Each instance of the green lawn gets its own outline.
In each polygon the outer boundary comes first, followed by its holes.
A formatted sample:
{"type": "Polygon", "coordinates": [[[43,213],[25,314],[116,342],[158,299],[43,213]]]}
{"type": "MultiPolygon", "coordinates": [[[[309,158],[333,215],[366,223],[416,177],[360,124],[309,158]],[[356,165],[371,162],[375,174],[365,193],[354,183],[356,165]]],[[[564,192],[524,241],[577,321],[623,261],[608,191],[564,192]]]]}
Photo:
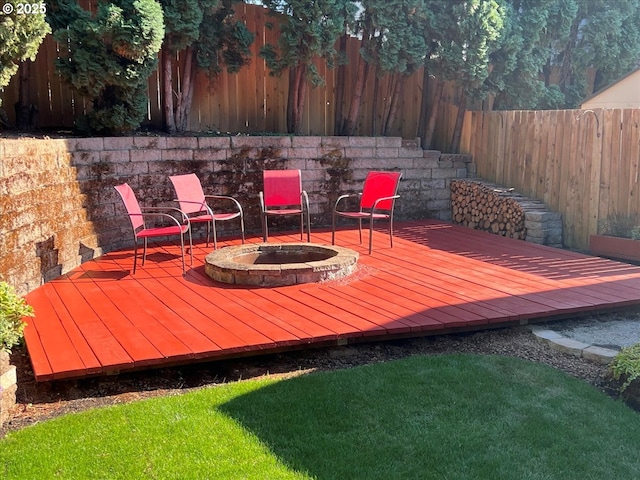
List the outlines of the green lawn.
{"type": "Polygon", "coordinates": [[[419,357],[339,371],[314,373],[285,380],[253,380],[209,388],[178,396],[159,398],[71,415],[11,433],[0,444],[0,475],[7,479],[94,478],[117,479],[153,478],[162,479],[278,479],[282,478],[359,479],[634,479],[640,477],[640,415],[587,384],[548,367],[517,359],[493,356],[447,355],[419,357]]]}

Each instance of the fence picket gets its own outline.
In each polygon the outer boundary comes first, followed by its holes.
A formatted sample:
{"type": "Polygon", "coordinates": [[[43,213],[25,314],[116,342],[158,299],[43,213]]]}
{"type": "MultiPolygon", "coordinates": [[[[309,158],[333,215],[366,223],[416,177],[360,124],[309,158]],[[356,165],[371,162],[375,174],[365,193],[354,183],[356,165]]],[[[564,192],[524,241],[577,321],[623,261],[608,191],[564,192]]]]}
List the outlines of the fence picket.
{"type": "Polygon", "coordinates": [[[563,213],[564,231],[564,244],[570,248],[587,249],[589,234],[598,233],[599,222],[615,215],[635,219],[636,224],[640,222],[639,178],[640,148],[640,110],[598,109],[593,111],[571,110],[536,112],[475,112],[465,117],[466,140],[462,143],[463,153],[471,154],[477,164],[478,175],[486,179],[509,187],[543,201],[550,209],[563,213]],[[501,138],[502,149],[493,147],[495,138],[501,138]]]}

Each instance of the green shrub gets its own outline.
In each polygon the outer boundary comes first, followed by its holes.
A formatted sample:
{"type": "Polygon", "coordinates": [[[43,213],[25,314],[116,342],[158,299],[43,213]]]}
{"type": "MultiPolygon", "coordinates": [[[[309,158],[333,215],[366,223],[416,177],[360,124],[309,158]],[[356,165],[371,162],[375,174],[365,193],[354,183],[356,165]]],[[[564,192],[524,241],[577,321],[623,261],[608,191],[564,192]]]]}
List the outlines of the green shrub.
{"type": "Polygon", "coordinates": [[[48,19],[54,30],[54,38],[64,47],[56,64],[58,72],[63,80],[91,104],[91,108],[76,121],[76,126],[81,132],[102,135],[118,135],[132,132],[140,126],[147,112],[147,80],[155,72],[160,49],[164,35],[164,25],[162,7],[156,0],[114,0],[96,3],[96,11],[92,13],[71,0],[59,0],[48,12],[48,19]]]}
{"type": "Polygon", "coordinates": [[[24,299],[18,296],[10,285],[3,281],[0,281],[0,351],[5,351],[10,352],[11,348],[19,343],[23,335],[25,324],[23,317],[34,315],[33,308],[25,303],[24,299]]]}
{"type": "Polygon", "coordinates": [[[611,363],[609,367],[610,372],[615,380],[623,380],[624,382],[620,388],[620,393],[624,392],[629,385],[636,379],[640,377],[640,344],[637,344],[630,347],[623,348],[616,356],[611,363]]]}
{"type": "Polygon", "coordinates": [[[640,225],[634,227],[631,232],[631,238],[635,240],[640,240],[640,225]]]}

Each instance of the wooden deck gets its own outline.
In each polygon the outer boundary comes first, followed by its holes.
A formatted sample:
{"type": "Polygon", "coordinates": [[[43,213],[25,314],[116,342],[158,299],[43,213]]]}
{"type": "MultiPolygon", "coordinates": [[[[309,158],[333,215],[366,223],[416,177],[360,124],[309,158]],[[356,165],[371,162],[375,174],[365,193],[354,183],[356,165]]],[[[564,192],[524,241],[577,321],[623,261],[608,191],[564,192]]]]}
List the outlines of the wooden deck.
{"type": "MultiPolygon", "coordinates": [[[[30,321],[24,334],[37,381],[43,381],[274,352],[287,349],[434,334],[547,319],[640,305],[640,267],[504,238],[435,221],[398,224],[393,249],[382,231],[375,233],[373,255],[358,243],[357,230],[344,230],[337,233],[337,243],[360,252],[359,269],[352,277],[334,282],[274,288],[243,288],[216,283],[204,274],[203,259],[209,251],[201,241],[194,246],[194,264],[183,278],[178,248],[174,245],[153,246],[144,266],[131,276],[132,250],[112,252],[38,288],[26,297],[38,315],[30,321]]],[[[330,231],[313,231],[312,242],[328,244],[332,240],[330,231]]],[[[270,241],[299,241],[299,235],[272,236],[270,241]]],[[[221,245],[238,244],[231,240],[221,245]]]]}

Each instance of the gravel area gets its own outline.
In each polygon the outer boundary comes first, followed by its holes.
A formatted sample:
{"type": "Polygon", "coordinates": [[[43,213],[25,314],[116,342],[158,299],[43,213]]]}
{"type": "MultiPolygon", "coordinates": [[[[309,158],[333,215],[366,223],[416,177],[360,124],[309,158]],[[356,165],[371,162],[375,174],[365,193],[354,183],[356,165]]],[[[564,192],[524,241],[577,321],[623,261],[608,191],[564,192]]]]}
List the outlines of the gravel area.
{"type": "Polygon", "coordinates": [[[617,350],[640,343],[640,312],[627,312],[625,313],[614,313],[606,315],[594,315],[581,319],[566,321],[549,324],[549,329],[569,338],[592,345],[617,350]]]}
{"type": "MultiPolygon", "coordinates": [[[[560,352],[536,340],[527,327],[523,326],[466,333],[315,349],[234,360],[130,373],[109,377],[98,377],[71,381],[35,382],[26,352],[21,348],[15,349],[12,355],[12,363],[17,366],[18,376],[17,404],[12,417],[0,430],[0,438],[12,431],[65,414],[103,406],[117,404],[165,395],[176,395],[197,388],[268,375],[275,376],[291,376],[314,370],[331,370],[378,362],[389,361],[416,354],[433,355],[459,352],[513,356],[549,365],[587,382],[615,397],[615,390],[607,378],[607,366],[560,352]]],[[[585,320],[597,321],[600,328],[607,321],[638,320],[639,312],[623,314],[613,314],[585,320]]],[[[555,324],[548,324],[549,328],[560,327],[566,331],[573,331],[573,323],[582,325],[585,321],[576,319],[555,324]]]]}

